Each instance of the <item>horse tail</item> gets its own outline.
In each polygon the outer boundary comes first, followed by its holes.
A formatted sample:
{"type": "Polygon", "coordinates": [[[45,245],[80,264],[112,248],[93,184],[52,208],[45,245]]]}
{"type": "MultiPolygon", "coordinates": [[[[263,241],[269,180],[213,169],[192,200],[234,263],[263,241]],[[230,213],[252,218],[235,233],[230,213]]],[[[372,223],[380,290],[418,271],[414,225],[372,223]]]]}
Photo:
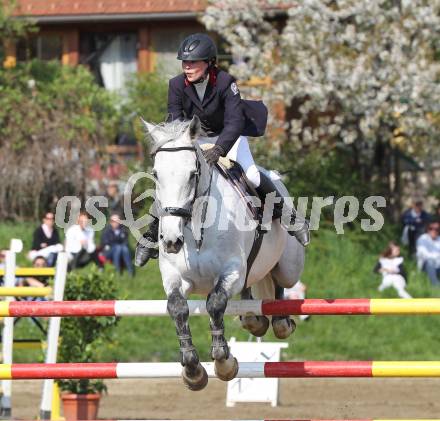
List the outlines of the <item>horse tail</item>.
{"type": "Polygon", "coordinates": [[[275,284],[270,272],[265,276],[265,277],[251,286],[251,292],[254,299],[275,299],[275,284]]]}

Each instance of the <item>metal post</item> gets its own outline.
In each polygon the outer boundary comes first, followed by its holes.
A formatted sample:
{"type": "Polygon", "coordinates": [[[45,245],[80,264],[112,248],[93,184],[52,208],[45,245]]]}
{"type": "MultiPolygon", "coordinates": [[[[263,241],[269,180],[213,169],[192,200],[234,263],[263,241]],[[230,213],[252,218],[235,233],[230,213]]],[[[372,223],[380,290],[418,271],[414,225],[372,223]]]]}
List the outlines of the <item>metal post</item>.
{"type": "MultiPolygon", "coordinates": [[[[13,350],[13,339],[14,317],[6,317],[4,320],[4,324],[2,338],[2,342],[3,364],[12,364],[13,350]]],[[[2,418],[11,418],[12,414],[11,400],[12,384],[12,380],[2,380],[2,387],[3,393],[0,404],[1,406],[0,414],[2,418]]],[[[4,283],[6,287],[15,287],[15,275],[16,257],[14,251],[6,251],[4,283]]],[[[15,299],[11,296],[5,297],[5,301],[11,301],[15,299]]]]}
{"type": "MultiPolygon", "coordinates": [[[[59,252],[57,260],[56,271],[54,283],[54,301],[62,301],[64,296],[64,292],[67,273],[68,255],[64,252],[59,252]]],[[[61,319],[60,317],[54,317],[50,319],[47,339],[47,349],[45,363],[56,363],[61,319]]],[[[48,379],[44,381],[40,412],[40,420],[51,420],[53,387],[54,379],[48,379]]]]}

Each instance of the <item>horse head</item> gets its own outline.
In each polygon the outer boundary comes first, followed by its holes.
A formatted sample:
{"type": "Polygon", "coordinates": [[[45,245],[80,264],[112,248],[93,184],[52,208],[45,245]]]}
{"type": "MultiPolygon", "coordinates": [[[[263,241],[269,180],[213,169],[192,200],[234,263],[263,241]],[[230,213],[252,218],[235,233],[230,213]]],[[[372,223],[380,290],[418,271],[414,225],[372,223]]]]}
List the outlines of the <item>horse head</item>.
{"type": "Polygon", "coordinates": [[[196,143],[200,130],[200,119],[195,115],[191,121],[175,121],[158,125],[154,125],[143,121],[152,139],[151,151],[154,159],[153,174],[156,180],[156,208],[161,221],[159,241],[161,242],[166,253],[178,253],[184,244],[183,228],[187,221],[191,219],[193,205],[196,198],[202,170],[206,167],[206,163],[202,157],[200,149],[196,143]]]}

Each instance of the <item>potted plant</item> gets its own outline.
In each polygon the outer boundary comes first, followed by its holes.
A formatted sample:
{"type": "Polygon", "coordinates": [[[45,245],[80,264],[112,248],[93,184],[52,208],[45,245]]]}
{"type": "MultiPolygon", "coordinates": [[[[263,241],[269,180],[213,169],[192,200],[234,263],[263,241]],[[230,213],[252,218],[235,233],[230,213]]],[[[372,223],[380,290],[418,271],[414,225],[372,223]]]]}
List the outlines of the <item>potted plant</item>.
{"type": "MultiPolygon", "coordinates": [[[[59,351],[59,361],[65,363],[82,362],[80,363],[96,362],[100,360],[103,351],[112,340],[112,333],[120,318],[113,317],[72,317],[63,319],[61,325],[61,341],[59,351]]],[[[64,417],[68,420],[74,420],[97,419],[99,401],[102,393],[107,390],[103,380],[80,379],[78,380],[57,380],[58,384],[62,392],[61,397],[64,408],[64,417]]],[[[70,273],[66,283],[65,300],[85,300],[116,299],[117,289],[113,272],[99,270],[93,266],[83,270],[70,273]]]]}

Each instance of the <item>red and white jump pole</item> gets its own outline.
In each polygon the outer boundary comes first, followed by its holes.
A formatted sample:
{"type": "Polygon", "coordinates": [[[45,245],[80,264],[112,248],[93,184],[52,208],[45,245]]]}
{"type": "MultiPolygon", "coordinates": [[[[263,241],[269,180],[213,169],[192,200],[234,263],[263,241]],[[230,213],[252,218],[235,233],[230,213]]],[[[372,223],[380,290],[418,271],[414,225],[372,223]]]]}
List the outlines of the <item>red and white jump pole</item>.
{"type": "MultiPolygon", "coordinates": [[[[237,378],[303,378],[382,377],[440,377],[440,361],[299,361],[293,362],[240,362],[237,378]]],[[[52,364],[0,364],[0,379],[92,379],[97,378],[101,379],[142,378],[181,378],[182,367],[180,363],[56,363],[52,364]]],[[[209,377],[215,377],[214,362],[203,363],[209,377]]]]}
{"type": "MultiPolygon", "coordinates": [[[[440,299],[306,299],[304,300],[245,300],[229,301],[226,311],[226,315],[242,315],[248,313],[252,313],[256,315],[299,315],[304,314],[317,315],[415,315],[440,314],[440,299]]],[[[97,316],[167,316],[167,300],[139,300],[109,301],[70,301],[48,302],[34,302],[10,301],[0,302],[0,316],[7,317],[64,317],[97,316]]],[[[190,315],[207,315],[205,300],[188,300],[190,315]]]]}

